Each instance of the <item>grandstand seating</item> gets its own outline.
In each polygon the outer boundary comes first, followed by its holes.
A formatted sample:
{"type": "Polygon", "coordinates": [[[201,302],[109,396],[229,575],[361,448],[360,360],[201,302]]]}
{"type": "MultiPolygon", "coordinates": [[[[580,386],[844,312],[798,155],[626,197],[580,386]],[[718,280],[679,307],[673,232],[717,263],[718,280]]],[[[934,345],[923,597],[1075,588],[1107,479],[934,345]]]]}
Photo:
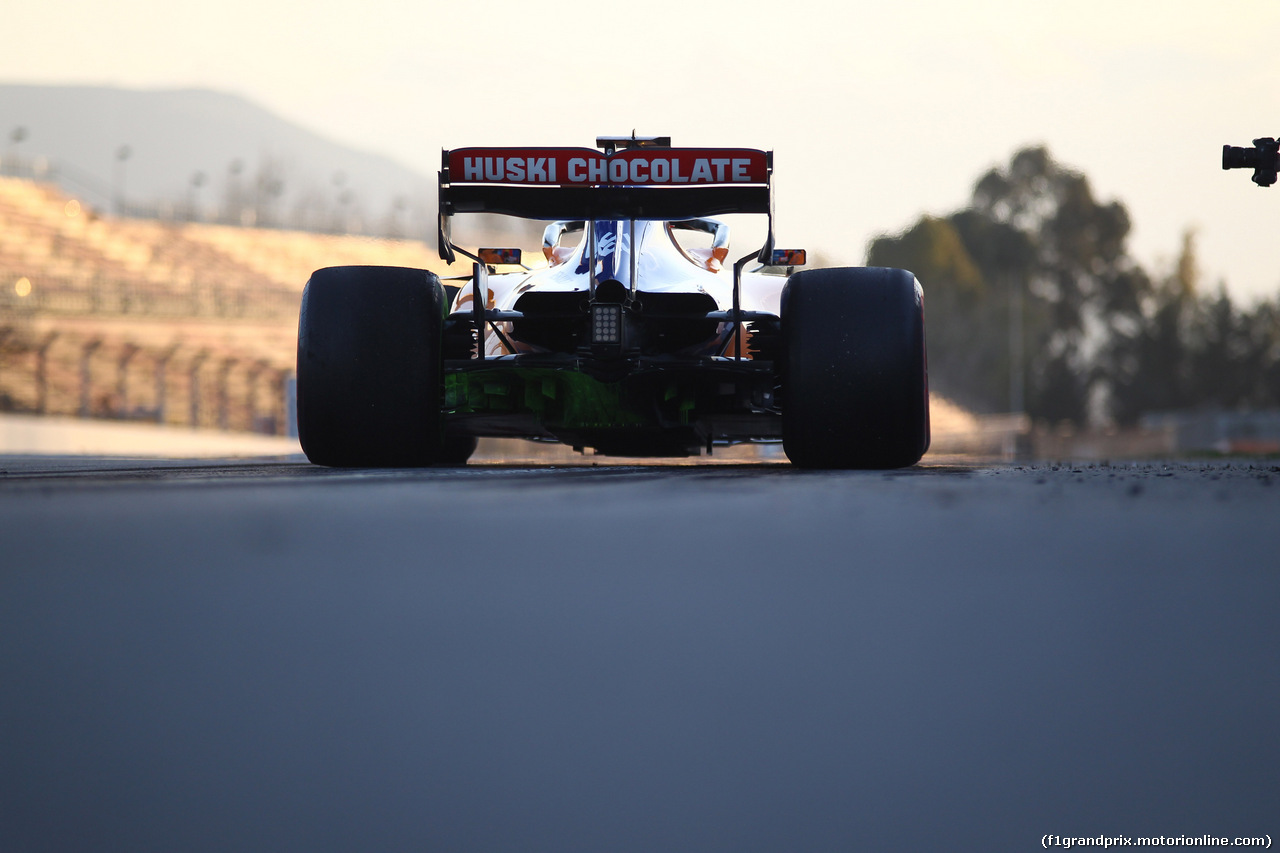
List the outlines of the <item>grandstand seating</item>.
{"type": "Polygon", "coordinates": [[[104,216],[51,184],[0,176],[0,409],[100,416],[157,418],[170,422],[248,429],[284,428],[279,388],[293,365],[298,301],[312,270],[331,265],[374,264],[444,270],[434,250],[421,242],[104,216]]]}

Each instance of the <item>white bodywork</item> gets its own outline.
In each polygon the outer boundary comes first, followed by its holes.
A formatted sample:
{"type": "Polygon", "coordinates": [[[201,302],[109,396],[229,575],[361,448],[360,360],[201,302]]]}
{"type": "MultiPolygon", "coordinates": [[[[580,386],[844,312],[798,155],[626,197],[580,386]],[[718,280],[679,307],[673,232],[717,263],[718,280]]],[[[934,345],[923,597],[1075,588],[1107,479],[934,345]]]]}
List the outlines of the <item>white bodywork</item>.
{"type": "MultiPolygon", "coordinates": [[[[614,279],[630,289],[633,269],[636,293],[702,293],[714,298],[718,310],[728,311],[733,308],[732,271],[713,259],[705,259],[682,247],[666,221],[625,220],[611,223],[613,230],[602,233],[592,226],[564,261],[530,271],[487,276],[487,310],[512,311],[518,299],[527,292],[581,292],[586,300],[594,280],[614,279]],[[632,258],[632,233],[638,249],[632,258]]],[[[779,314],[781,292],[787,276],[766,273],[757,265],[755,270],[743,271],[740,297],[742,310],[779,314]]],[[[511,354],[498,336],[489,331],[485,341],[485,355],[492,357],[511,354]]],[[[472,288],[464,285],[456,295],[452,312],[472,311],[472,288]]],[[[499,323],[505,334],[512,332],[510,323],[499,323]]]]}

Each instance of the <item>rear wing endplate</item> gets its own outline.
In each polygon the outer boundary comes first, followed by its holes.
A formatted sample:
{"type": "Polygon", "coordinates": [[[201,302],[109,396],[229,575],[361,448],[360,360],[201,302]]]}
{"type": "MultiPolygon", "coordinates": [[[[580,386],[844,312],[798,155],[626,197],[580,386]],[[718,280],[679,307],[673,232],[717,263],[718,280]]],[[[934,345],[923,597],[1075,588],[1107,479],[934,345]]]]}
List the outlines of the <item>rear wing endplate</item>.
{"type": "Polygon", "coordinates": [[[533,219],[554,220],[625,219],[679,220],[735,213],[760,213],[769,215],[769,241],[761,255],[772,249],[772,153],[756,149],[669,148],[644,146],[604,152],[583,148],[465,148],[444,151],[439,176],[439,253],[450,264],[456,259],[450,237],[450,217],[458,213],[488,212],[533,219]]]}

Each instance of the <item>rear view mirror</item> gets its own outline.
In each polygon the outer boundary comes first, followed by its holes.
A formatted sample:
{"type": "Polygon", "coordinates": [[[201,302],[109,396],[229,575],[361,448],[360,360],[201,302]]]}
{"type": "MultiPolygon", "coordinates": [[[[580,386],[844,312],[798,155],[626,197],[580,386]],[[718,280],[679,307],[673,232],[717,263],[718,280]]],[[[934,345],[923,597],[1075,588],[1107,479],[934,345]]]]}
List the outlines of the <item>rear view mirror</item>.
{"type": "Polygon", "coordinates": [[[480,248],[477,254],[482,263],[493,265],[521,265],[521,250],[517,248],[480,248]]]}
{"type": "Polygon", "coordinates": [[[770,256],[769,266],[805,266],[807,259],[805,249],[773,249],[770,256]]]}

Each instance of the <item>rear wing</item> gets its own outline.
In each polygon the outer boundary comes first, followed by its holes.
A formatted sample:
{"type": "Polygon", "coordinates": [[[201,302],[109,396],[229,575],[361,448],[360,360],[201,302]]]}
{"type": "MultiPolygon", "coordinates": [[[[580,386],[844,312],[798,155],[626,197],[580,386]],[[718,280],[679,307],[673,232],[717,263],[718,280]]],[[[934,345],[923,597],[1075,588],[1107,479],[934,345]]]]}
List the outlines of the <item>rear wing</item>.
{"type": "Polygon", "coordinates": [[[488,212],[533,219],[560,220],[620,219],[680,220],[734,213],[761,213],[769,215],[769,249],[772,244],[772,153],[756,149],[736,148],[679,148],[642,146],[602,152],[585,148],[467,148],[444,151],[439,176],[439,253],[450,264],[456,259],[450,237],[450,217],[457,213],[488,212]]]}

